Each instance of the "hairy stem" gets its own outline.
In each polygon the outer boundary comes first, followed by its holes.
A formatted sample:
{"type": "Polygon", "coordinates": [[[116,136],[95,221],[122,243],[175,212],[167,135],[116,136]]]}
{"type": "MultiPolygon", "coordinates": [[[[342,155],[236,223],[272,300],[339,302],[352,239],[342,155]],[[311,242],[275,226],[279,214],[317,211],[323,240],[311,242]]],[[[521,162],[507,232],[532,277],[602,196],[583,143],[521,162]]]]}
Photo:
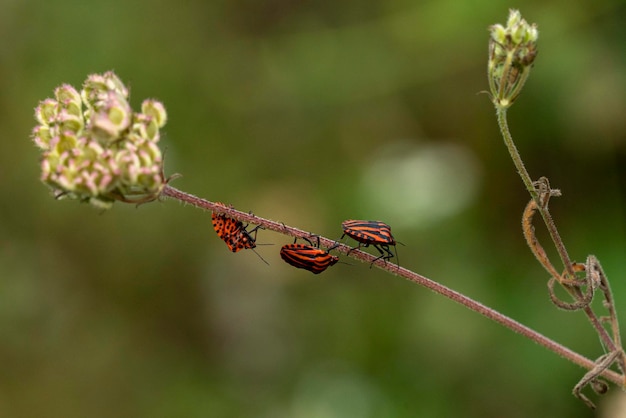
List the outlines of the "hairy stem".
{"type": "Polygon", "coordinates": [[[519,174],[527,190],[531,195],[534,200],[538,200],[538,194],[531,178],[516,147],[509,130],[506,115],[506,108],[502,107],[496,106],[497,118],[501,133],[510,155],[519,174]]]}
{"type": "Polygon", "coordinates": [[[574,279],[575,275],[571,260],[564,245],[556,226],[547,207],[541,204],[539,195],[516,147],[511,136],[506,116],[506,108],[496,106],[497,120],[506,146],[517,170],[526,188],[537,205],[537,209],[542,217],[563,264],[570,279],[574,279]]]}
{"type": "MultiPolygon", "coordinates": [[[[529,220],[525,220],[523,224],[526,229],[526,222],[530,226],[532,215],[536,209],[542,217],[565,269],[567,279],[572,280],[576,279],[574,266],[570,258],[553,219],[549,211],[547,204],[542,204],[541,197],[536,189],[530,176],[524,165],[518,150],[513,141],[508,125],[506,114],[506,108],[496,106],[497,120],[505,143],[516,168],[523,182],[530,194],[534,203],[530,210],[530,215],[525,215],[524,219],[528,216],[530,216],[529,220]]],[[[616,350],[616,346],[599,319],[590,306],[585,306],[583,310],[605,346],[611,351],[616,350]]],[[[569,286],[565,286],[566,290],[574,295],[579,299],[583,298],[579,288],[574,288],[569,286]]],[[[553,269],[548,268],[548,270],[558,281],[562,280],[560,275],[554,276],[553,269]]],[[[535,250],[529,240],[530,250],[535,250]]],[[[542,261],[540,256],[535,253],[538,259],[542,261]]],[[[549,197],[550,190],[547,191],[549,197]]]]}
{"type": "MultiPolygon", "coordinates": [[[[589,370],[595,367],[595,362],[552,340],[532,329],[458,292],[414,272],[381,259],[374,261],[377,257],[363,251],[353,249],[349,246],[320,236],[320,245],[327,248],[337,244],[336,250],[353,258],[369,263],[373,262],[377,267],[417,284],[423,286],[476,312],[543,346],[575,364],[589,370]]],[[[161,196],[175,199],[205,210],[221,213],[243,222],[259,225],[263,228],[293,237],[304,238],[310,238],[313,234],[287,225],[283,223],[267,219],[208,201],[166,185],[163,190],[161,196]]],[[[611,370],[605,370],[601,375],[616,384],[622,384],[622,376],[611,370]]]]}

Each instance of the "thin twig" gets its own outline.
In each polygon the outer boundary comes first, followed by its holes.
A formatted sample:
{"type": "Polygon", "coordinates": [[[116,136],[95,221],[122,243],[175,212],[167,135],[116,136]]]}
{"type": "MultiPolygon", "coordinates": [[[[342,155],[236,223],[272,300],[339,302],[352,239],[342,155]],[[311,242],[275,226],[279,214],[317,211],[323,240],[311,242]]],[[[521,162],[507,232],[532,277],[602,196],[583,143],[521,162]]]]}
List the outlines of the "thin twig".
{"type": "MultiPolygon", "coordinates": [[[[393,274],[425,287],[472,310],[547,348],[562,357],[586,369],[591,370],[596,366],[595,362],[577,353],[530,328],[456,291],[407,269],[388,262],[368,253],[320,236],[320,245],[327,248],[338,244],[335,249],[340,252],[367,263],[372,263],[376,266],[393,274]]],[[[240,221],[259,225],[263,228],[293,237],[302,238],[310,238],[314,234],[286,225],[282,223],[264,218],[200,198],[167,185],[163,189],[161,196],[176,199],[202,209],[224,214],[240,221]]],[[[617,384],[622,384],[622,376],[614,371],[606,369],[600,374],[607,379],[617,384]]]]}

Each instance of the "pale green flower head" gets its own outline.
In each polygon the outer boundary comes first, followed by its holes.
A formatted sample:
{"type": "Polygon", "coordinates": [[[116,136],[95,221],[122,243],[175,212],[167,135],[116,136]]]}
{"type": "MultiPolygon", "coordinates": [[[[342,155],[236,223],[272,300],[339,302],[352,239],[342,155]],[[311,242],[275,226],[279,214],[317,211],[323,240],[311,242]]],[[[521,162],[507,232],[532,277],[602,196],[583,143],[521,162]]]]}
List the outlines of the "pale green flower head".
{"type": "Polygon", "coordinates": [[[150,99],[143,102],[141,112],[134,112],[130,106],[128,89],[113,72],[89,75],[80,92],[68,85],[62,85],[55,90],[54,99],[44,99],[35,110],[36,125],[31,134],[35,145],[42,150],[41,180],[51,187],[55,196],[78,199],[89,202],[100,208],[109,208],[115,200],[138,203],[157,199],[166,182],[163,175],[163,156],[157,144],[160,138],[160,130],[165,124],[167,117],[163,103],[150,99]]]}
{"type": "Polygon", "coordinates": [[[492,25],[490,29],[488,73],[491,97],[495,105],[499,107],[508,108],[518,96],[528,76],[537,53],[538,30],[536,24],[528,24],[522,17],[520,11],[511,9],[509,15],[506,26],[499,24],[492,25]]]}

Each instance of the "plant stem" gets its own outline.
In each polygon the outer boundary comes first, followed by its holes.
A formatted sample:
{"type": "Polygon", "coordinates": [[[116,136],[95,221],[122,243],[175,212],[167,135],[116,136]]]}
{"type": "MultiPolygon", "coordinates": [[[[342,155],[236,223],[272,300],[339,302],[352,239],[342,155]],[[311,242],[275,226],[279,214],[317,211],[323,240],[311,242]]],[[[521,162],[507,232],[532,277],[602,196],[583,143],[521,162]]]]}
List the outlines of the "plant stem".
{"type": "MultiPolygon", "coordinates": [[[[517,170],[527,190],[531,195],[534,200],[538,200],[538,194],[531,178],[514,143],[508,127],[508,124],[506,116],[506,108],[502,107],[496,105],[497,120],[506,146],[517,170]]],[[[538,201],[538,206],[541,206],[538,201]]]]}
{"type": "Polygon", "coordinates": [[[505,108],[496,106],[497,120],[505,143],[516,168],[525,186],[533,199],[537,204],[537,209],[541,215],[568,275],[570,279],[575,279],[575,273],[569,256],[554,222],[548,209],[539,200],[539,195],[527,170],[524,165],[518,150],[514,143],[508,127],[505,108]]]}
{"type": "MultiPolygon", "coordinates": [[[[553,219],[547,206],[542,204],[539,194],[524,164],[510,133],[506,116],[506,108],[496,105],[496,111],[498,123],[505,143],[516,168],[523,182],[530,194],[536,205],[536,209],[541,215],[564,266],[567,278],[572,280],[576,278],[573,264],[570,258],[553,219]]],[[[605,346],[611,351],[618,349],[597,316],[590,306],[586,306],[583,310],[605,346]]],[[[565,289],[579,299],[582,294],[580,288],[575,288],[565,285],[565,289]]],[[[554,277],[560,281],[560,275],[554,277]]]]}
{"type": "MultiPolygon", "coordinates": [[[[425,287],[474,311],[541,345],[573,363],[591,371],[595,366],[595,362],[577,353],[530,328],[512,319],[489,307],[443,285],[407,269],[385,261],[363,251],[353,249],[349,246],[320,236],[320,245],[327,248],[337,244],[336,250],[349,256],[367,263],[372,263],[378,267],[390,273],[404,278],[412,282],[425,287]]],[[[205,210],[221,213],[240,221],[259,225],[263,228],[286,235],[299,238],[309,238],[316,235],[284,224],[284,223],[270,220],[203,199],[166,185],[163,190],[161,196],[175,199],[205,210]]],[[[601,376],[617,384],[621,384],[623,379],[621,375],[611,370],[605,370],[601,376]]]]}

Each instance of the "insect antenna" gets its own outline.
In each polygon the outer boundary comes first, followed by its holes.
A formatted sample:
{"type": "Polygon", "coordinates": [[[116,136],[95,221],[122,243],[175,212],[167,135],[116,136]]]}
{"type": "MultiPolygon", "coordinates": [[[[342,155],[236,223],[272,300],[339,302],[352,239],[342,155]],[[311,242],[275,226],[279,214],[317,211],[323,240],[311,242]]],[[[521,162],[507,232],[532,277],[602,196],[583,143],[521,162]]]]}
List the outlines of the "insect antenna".
{"type": "MultiPolygon", "coordinates": [[[[252,248],[251,249],[265,264],[269,266],[270,264],[256,251],[252,248]]],[[[274,245],[272,244],[261,244],[264,245],[274,245]]],[[[259,245],[258,243],[257,246],[259,245]]]]}

